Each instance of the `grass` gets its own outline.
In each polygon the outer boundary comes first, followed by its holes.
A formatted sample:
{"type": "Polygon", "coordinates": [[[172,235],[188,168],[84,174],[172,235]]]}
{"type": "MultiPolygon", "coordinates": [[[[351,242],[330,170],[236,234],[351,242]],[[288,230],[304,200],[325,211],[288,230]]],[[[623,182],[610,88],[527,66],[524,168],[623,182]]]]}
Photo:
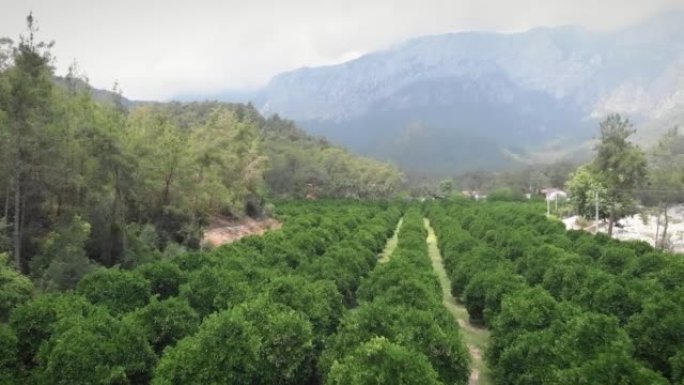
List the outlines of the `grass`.
{"type": "Polygon", "coordinates": [[[390,257],[396,248],[398,243],[398,237],[399,231],[403,222],[403,217],[398,222],[395,231],[393,235],[387,242],[382,252],[379,256],[379,262],[382,263],[389,261],[390,257]]]}
{"type": "Polygon", "coordinates": [[[452,314],[461,327],[463,338],[471,353],[472,361],[472,369],[477,371],[479,374],[476,379],[471,375],[470,385],[492,385],[492,381],[482,356],[485,350],[489,340],[489,330],[471,325],[469,321],[469,316],[467,311],[452,295],[450,291],[451,283],[444,268],[440,251],[437,245],[437,239],[428,219],[424,219],[425,225],[428,231],[427,241],[429,254],[432,261],[433,268],[439,280],[442,289],[444,305],[452,314]]]}

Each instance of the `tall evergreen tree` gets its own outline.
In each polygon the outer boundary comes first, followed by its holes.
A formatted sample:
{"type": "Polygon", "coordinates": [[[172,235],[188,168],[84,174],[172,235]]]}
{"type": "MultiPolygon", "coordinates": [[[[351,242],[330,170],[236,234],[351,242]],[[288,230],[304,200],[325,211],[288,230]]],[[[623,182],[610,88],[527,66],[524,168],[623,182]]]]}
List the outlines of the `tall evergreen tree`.
{"type": "Polygon", "coordinates": [[[650,174],[652,191],[659,203],[660,212],[664,215],[664,221],[662,229],[656,242],[657,246],[666,247],[668,240],[668,229],[669,221],[668,208],[673,204],[683,202],[682,192],[684,189],[684,137],[679,130],[678,127],[674,127],[663,136],[651,153],[650,168],[650,174]]]}
{"type": "Polygon", "coordinates": [[[635,132],[630,121],[616,114],[608,116],[600,125],[600,141],[596,147],[597,154],[593,164],[602,183],[606,188],[609,221],[608,234],[612,235],[614,223],[620,218],[629,213],[634,203],[635,189],[645,183],[647,174],[647,162],[644,152],[637,146],[627,139],[635,132]]]}
{"type": "Polygon", "coordinates": [[[53,43],[36,42],[35,35],[38,29],[32,14],[27,17],[27,36],[22,36],[13,54],[13,65],[7,72],[7,82],[8,94],[3,107],[7,116],[8,136],[11,143],[11,161],[12,165],[11,176],[14,192],[13,227],[14,259],[17,269],[23,270],[25,266],[22,256],[22,247],[26,238],[24,231],[33,211],[39,209],[40,197],[40,180],[43,162],[50,148],[49,137],[42,132],[48,123],[51,115],[50,99],[53,85],[50,49],[53,43]]]}

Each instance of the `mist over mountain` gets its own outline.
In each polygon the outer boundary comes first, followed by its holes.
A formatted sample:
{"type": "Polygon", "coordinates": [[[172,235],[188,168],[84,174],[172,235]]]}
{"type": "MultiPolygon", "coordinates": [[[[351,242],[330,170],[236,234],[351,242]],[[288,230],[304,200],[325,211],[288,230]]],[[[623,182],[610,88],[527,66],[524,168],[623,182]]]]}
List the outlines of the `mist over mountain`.
{"type": "MultiPolygon", "coordinates": [[[[572,154],[571,148],[581,145],[597,133],[597,120],[612,112],[622,112],[654,134],[680,121],[684,115],[684,24],[684,13],[675,11],[630,28],[612,32],[596,32],[577,27],[537,28],[521,33],[466,32],[416,38],[389,49],[372,53],[338,65],[301,69],[278,75],[262,90],[251,98],[262,113],[280,115],[296,121],[306,129],[363,154],[394,161],[408,170],[429,170],[448,173],[480,168],[499,169],[524,164],[531,159],[539,160],[539,153],[550,154],[549,161],[572,154]]],[[[648,140],[651,135],[645,130],[639,136],[648,140]]]]}

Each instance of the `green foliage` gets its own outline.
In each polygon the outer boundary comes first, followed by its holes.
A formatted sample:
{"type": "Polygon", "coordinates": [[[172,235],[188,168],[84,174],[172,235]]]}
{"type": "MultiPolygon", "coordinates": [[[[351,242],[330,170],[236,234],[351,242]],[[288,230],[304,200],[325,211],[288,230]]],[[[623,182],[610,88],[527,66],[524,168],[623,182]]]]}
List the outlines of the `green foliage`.
{"type": "MultiPolygon", "coordinates": [[[[12,210],[13,234],[13,255],[17,270],[22,271],[26,266],[26,260],[22,254],[23,245],[30,242],[30,231],[24,231],[35,217],[33,213],[39,211],[45,192],[40,185],[44,174],[55,163],[50,163],[56,146],[51,146],[60,139],[50,128],[51,119],[54,115],[51,103],[53,69],[50,64],[51,58],[49,50],[52,44],[41,42],[36,39],[37,26],[34,21],[33,17],[30,13],[26,19],[27,35],[20,37],[19,43],[12,51],[12,60],[8,60],[11,64],[0,73],[3,95],[0,99],[0,116],[4,118],[6,131],[0,138],[0,150],[3,154],[2,161],[4,182],[12,184],[13,205],[12,210]],[[35,174],[41,174],[38,179],[35,174]]],[[[9,195],[11,190],[2,188],[4,192],[9,195]]]]}
{"type": "Polygon", "coordinates": [[[0,385],[9,385],[18,384],[18,376],[20,367],[18,357],[18,340],[11,329],[7,326],[3,324],[0,324],[0,385]]]}
{"type": "Polygon", "coordinates": [[[150,282],[150,286],[151,294],[158,295],[160,299],[165,299],[171,297],[178,296],[180,285],[185,282],[186,274],[175,264],[169,261],[158,261],[151,263],[145,264],[136,269],[146,279],[150,282]]]}
{"type": "Polygon", "coordinates": [[[126,319],[120,320],[114,318],[104,311],[97,311],[84,318],[64,326],[39,352],[38,359],[41,365],[34,373],[35,383],[40,384],[141,384],[148,384],[156,358],[142,331],[134,324],[126,319]]]}
{"type": "Polygon", "coordinates": [[[444,383],[465,383],[468,371],[468,354],[457,328],[450,317],[446,317],[447,323],[436,322],[436,316],[433,312],[414,309],[409,307],[388,305],[379,300],[371,303],[362,305],[358,310],[345,318],[340,330],[327,343],[327,349],[321,360],[321,367],[325,373],[338,361],[349,354],[361,344],[376,336],[382,336],[390,341],[410,348],[425,355],[444,383]]]}
{"type": "Polygon", "coordinates": [[[33,284],[28,278],[16,272],[12,267],[8,266],[7,254],[0,252],[0,322],[5,322],[14,308],[30,299],[33,291],[33,284]]]}
{"type": "Polygon", "coordinates": [[[502,202],[511,201],[523,201],[526,199],[523,193],[519,192],[520,191],[515,191],[510,188],[501,188],[490,192],[487,196],[487,200],[494,202],[498,201],[502,202]]]}
{"type": "MultiPolygon", "coordinates": [[[[6,253],[11,251],[12,241],[10,236],[11,232],[10,226],[7,222],[7,218],[3,217],[0,217],[0,253],[6,253]]],[[[0,135],[2,135],[1,131],[0,135]]]]}
{"type": "Polygon", "coordinates": [[[426,358],[422,354],[412,352],[381,337],[377,337],[360,346],[354,351],[340,361],[334,363],[326,383],[332,385],[402,385],[419,384],[434,385],[441,384],[436,373],[426,358]]]}
{"type": "Polygon", "coordinates": [[[155,373],[153,384],[254,384],[299,384],[306,381],[311,369],[310,364],[312,348],[311,326],[304,316],[287,307],[261,300],[239,306],[232,310],[227,310],[211,315],[205,320],[197,333],[180,341],[176,346],[166,350],[155,373]]]}
{"type": "Polygon", "coordinates": [[[259,336],[257,326],[246,320],[244,314],[230,310],[226,310],[209,316],[202,324],[197,333],[179,341],[177,345],[166,350],[157,367],[152,381],[152,385],[181,384],[237,384],[251,385],[257,370],[258,351],[261,343],[259,336]]]}
{"type": "Polygon", "coordinates": [[[185,300],[177,298],[171,298],[160,301],[153,297],[148,305],[135,311],[127,316],[133,324],[137,325],[145,334],[149,343],[158,355],[168,346],[173,346],[176,342],[185,337],[194,333],[197,329],[200,323],[198,315],[189,305],[185,300]]]}
{"type": "Polygon", "coordinates": [[[672,382],[675,384],[680,384],[684,383],[684,348],[677,353],[677,354],[670,358],[670,362],[672,373],[672,382]]]}
{"type": "Polygon", "coordinates": [[[343,294],[349,295],[350,303],[355,300],[353,290],[348,290],[347,281],[360,281],[359,275],[366,274],[376,260],[376,254],[369,249],[389,236],[400,214],[396,208],[376,203],[350,202],[287,202],[278,205],[284,225],[283,230],[260,237],[248,237],[228,246],[220,247],[208,253],[198,253],[179,256],[172,261],[187,275],[187,282],[181,285],[180,298],[187,298],[191,306],[205,318],[198,332],[182,339],[174,346],[165,349],[153,383],[303,383],[316,380],[315,365],[325,340],[336,328],[344,311],[343,294]],[[297,242],[296,235],[315,231],[320,237],[320,247],[313,248],[302,238],[297,242]],[[373,242],[364,246],[355,240],[361,232],[373,242]],[[241,334],[233,337],[225,333],[240,330],[241,334]]]}
{"type": "Polygon", "coordinates": [[[520,333],[543,330],[551,326],[552,322],[558,318],[560,313],[559,305],[549,293],[537,286],[533,288],[525,288],[509,295],[502,300],[500,313],[491,323],[493,332],[492,339],[487,355],[489,361],[496,365],[503,350],[508,348],[520,333]]]}
{"type": "Polygon", "coordinates": [[[612,233],[612,226],[614,221],[629,213],[633,209],[635,189],[645,183],[647,174],[647,163],[645,155],[639,147],[628,141],[628,137],[634,133],[631,123],[618,115],[609,115],[601,124],[601,134],[600,141],[596,148],[597,153],[593,163],[596,172],[606,189],[609,217],[609,234],[612,233]]]}
{"type": "Polygon", "coordinates": [[[649,179],[650,185],[648,189],[643,191],[640,198],[647,204],[658,204],[664,217],[664,221],[660,239],[656,240],[656,244],[661,247],[667,247],[669,243],[668,234],[668,228],[669,220],[668,207],[675,203],[682,203],[684,200],[679,192],[684,188],[684,137],[677,126],[663,135],[663,136],[650,154],[649,165],[649,179]]]}
{"type": "Polygon", "coordinates": [[[286,384],[300,384],[307,381],[312,372],[311,361],[313,357],[313,338],[311,325],[305,315],[288,307],[260,298],[253,301],[247,302],[237,307],[235,311],[244,315],[245,319],[255,327],[257,336],[261,342],[257,350],[257,358],[253,383],[269,385],[286,384]]]}
{"type": "Polygon", "coordinates": [[[644,361],[649,362],[652,368],[673,378],[673,374],[669,360],[677,355],[684,344],[684,336],[681,331],[681,326],[684,321],[684,310],[682,298],[683,290],[674,291],[671,296],[650,298],[643,306],[643,311],[631,317],[626,327],[627,331],[632,338],[636,348],[636,356],[644,361]]]}
{"type": "Polygon", "coordinates": [[[188,281],[181,288],[180,296],[186,298],[190,304],[198,313],[203,318],[214,311],[228,309],[246,300],[251,292],[251,289],[245,276],[239,272],[235,271],[206,267],[197,271],[191,272],[188,277],[188,281]]]}
{"type": "Polygon", "coordinates": [[[54,336],[60,328],[60,324],[70,323],[73,318],[85,317],[93,311],[94,307],[82,296],[73,294],[49,293],[35,298],[19,306],[11,315],[10,324],[19,340],[19,356],[25,368],[31,369],[38,364],[35,357],[43,344],[54,336]]]}
{"type": "Polygon", "coordinates": [[[27,36],[21,37],[17,45],[3,38],[0,44],[0,201],[5,202],[0,218],[0,252],[13,250],[15,268],[40,280],[40,287],[47,290],[67,290],[94,267],[91,261],[107,267],[118,266],[129,269],[159,259],[161,250],[178,250],[178,245],[191,249],[200,249],[204,231],[215,215],[260,217],[273,211],[273,205],[266,202],[265,196],[386,198],[392,196],[403,184],[405,177],[395,166],[360,157],[305,133],[291,122],[275,117],[263,118],[253,106],[218,102],[141,104],[136,106],[125,102],[117,86],[110,92],[93,90],[73,64],[65,78],[55,78],[51,64],[50,44],[38,42],[35,20],[29,17],[27,36]]]}
{"type": "Polygon", "coordinates": [[[158,248],[160,242],[158,234],[154,226],[149,224],[143,226],[135,224],[126,226],[126,249],[123,255],[121,266],[125,268],[133,268],[137,266],[148,262],[152,262],[159,258],[161,254],[158,248]]]}
{"type": "Polygon", "coordinates": [[[497,270],[484,272],[476,274],[471,278],[463,293],[462,297],[467,309],[472,322],[489,324],[500,311],[500,304],[503,297],[524,287],[525,283],[523,278],[514,274],[503,268],[497,270]]]}
{"type": "Polygon", "coordinates": [[[275,303],[280,303],[306,314],[312,325],[313,331],[318,341],[322,344],[322,338],[334,332],[341,317],[344,309],[342,296],[337,290],[334,282],[327,280],[320,280],[312,281],[300,276],[284,276],[273,279],[265,289],[269,299],[275,303]]]}
{"type": "Polygon", "coordinates": [[[42,252],[31,261],[31,269],[33,277],[39,277],[39,283],[42,289],[48,291],[73,289],[82,277],[96,268],[88,258],[86,254],[85,245],[90,235],[90,225],[79,216],[75,215],[70,222],[50,233],[42,244],[42,252]]]}
{"type": "Polygon", "coordinates": [[[652,247],[639,243],[616,241],[604,235],[593,236],[579,231],[566,232],[542,214],[543,209],[535,204],[478,204],[460,202],[454,203],[430,204],[428,213],[439,236],[446,268],[472,315],[482,314],[491,331],[491,338],[486,357],[496,382],[508,384],[668,384],[665,378],[678,379],[675,368],[682,342],[680,330],[682,289],[676,256],[654,252],[652,247]]]}
{"type": "Polygon", "coordinates": [[[384,376],[383,381],[404,381],[406,376],[413,376],[410,371],[418,369],[404,367],[392,373],[386,373],[383,358],[365,363],[369,367],[366,373],[353,374],[347,365],[356,364],[361,358],[360,353],[372,338],[380,337],[387,342],[423,355],[427,358],[429,371],[436,370],[439,383],[465,384],[468,380],[469,370],[469,356],[456,324],[442,304],[441,287],[433,271],[427,251],[426,238],[427,234],[420,211],[415,206],[406,211],[398,237],[398,244],[388,262],[379,265],[362,282],[357,294],[360,303],[359,307],[345,316],[336,334],[327,341],[319,366],[326,383],[339,383],[343,381],[368,381],[375,376],[384,376]]]}
{"type": "Polygon", "coordinates": [[[270,167],[264,177],[272,193],[286,197],[304,197],[308,195],[324,197],[359,197],[366,198],[389,197],[403,185],[406,177],[396,166],[367,158],[358,157],[345,150],[331,145],[323,139],[308,136],[292,122],[274,116],[261,122],[264,135],[264,148],[269,157],[270,167]]]}
{"type": "Polygon", "coordinates": [[[445,179],[440,182],[439,186],[439,190],[442,195],[446,197],[450,197],[454,192],[454,181],[451,179],[445,179]]]}
{"type": "Polygon", "coordinates": [[[111,269],[100,269],[85,276],[78,284],[77,291],[84,296],[92,303],[98,305],[104,305],[115,314],[119,314],[131,311],[144,306],[148,303],[151,295],[150,290],[150,283],[139,272],[129,272],[113,268],[111,269]]]}
{"type": "Polygon", "coordinates": [[[681,195],[676,192],[680,190],[684,187],[684,149],[684,136],[678,127],[674,127],[663,135],[650,154],[649,165],[649,181],[651,182],[653,198],[656,202],[673,203],[677,203],[682,201],[681,195]]]}
{"type": "Polygon", "coordinates": [[[570,195],[570,201],[575,212],[585,218],[595,218],[596,211],[595,206],[596,199],[595,195],[598,191],[599,197],[599,218],[604,219],[608,217],[607,206],[607,191],[599,176],[591,164],[586,164],[578,168],[571,176],[567,184],[568,191],[570,195]]]}

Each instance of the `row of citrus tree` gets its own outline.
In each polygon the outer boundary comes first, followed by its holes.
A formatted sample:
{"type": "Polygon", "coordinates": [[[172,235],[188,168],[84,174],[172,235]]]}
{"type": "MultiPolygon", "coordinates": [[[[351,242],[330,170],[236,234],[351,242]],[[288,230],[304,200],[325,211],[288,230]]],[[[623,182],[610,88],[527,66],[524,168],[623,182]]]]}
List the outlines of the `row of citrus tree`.
{"type": "Polygon", "coordinates": [[[643,242],[620,242],[602,235],[594,236],[581,231],[566,232],[562,224],[545,218],[534,205],[516,203],[480,204],[457,202],[430,205],[428,212],[437,232],[447,271],[452,281],[452,292],[465,304],[473,321],[483,323],[493,330],[486,358],[499,384],[668,384],[682,384],[684,368],[684,264],[681,257],[656,250],[643,242]]]}
{"type": "Polygon", "coordinates": [[[321,368],[327,385],[391,384],[466,384],[469,376],[469,357],[458,327],[453,318],[443,306],[439,282],[433,271],[427,249],[426,234],[420,209],[415,205],[407,210],[399,234],[398,243],[388,262],[379,265],[362,282],[358,292],[359,306],[345,315],[339,329],[327,342],[321,360],[321,368]]]}
{"type": "Polygon", "coordinates": [[[375,265],[377,257],[401,215],[400,207],[382,203],[342,202],[291,202],[280,207],[284,228],[261,237],[250,237],[210,252],[189,253],[143,265],[133,270],[101,269],[86,276],[80,281],[75,292],[41,294],[13,308],[6,324],[0,324],[0,384],[297,384],[318,382],[318,363],[324,340],[335,330],[347,307],[356,304],[355,293],[361,280],[375,265]]]}

